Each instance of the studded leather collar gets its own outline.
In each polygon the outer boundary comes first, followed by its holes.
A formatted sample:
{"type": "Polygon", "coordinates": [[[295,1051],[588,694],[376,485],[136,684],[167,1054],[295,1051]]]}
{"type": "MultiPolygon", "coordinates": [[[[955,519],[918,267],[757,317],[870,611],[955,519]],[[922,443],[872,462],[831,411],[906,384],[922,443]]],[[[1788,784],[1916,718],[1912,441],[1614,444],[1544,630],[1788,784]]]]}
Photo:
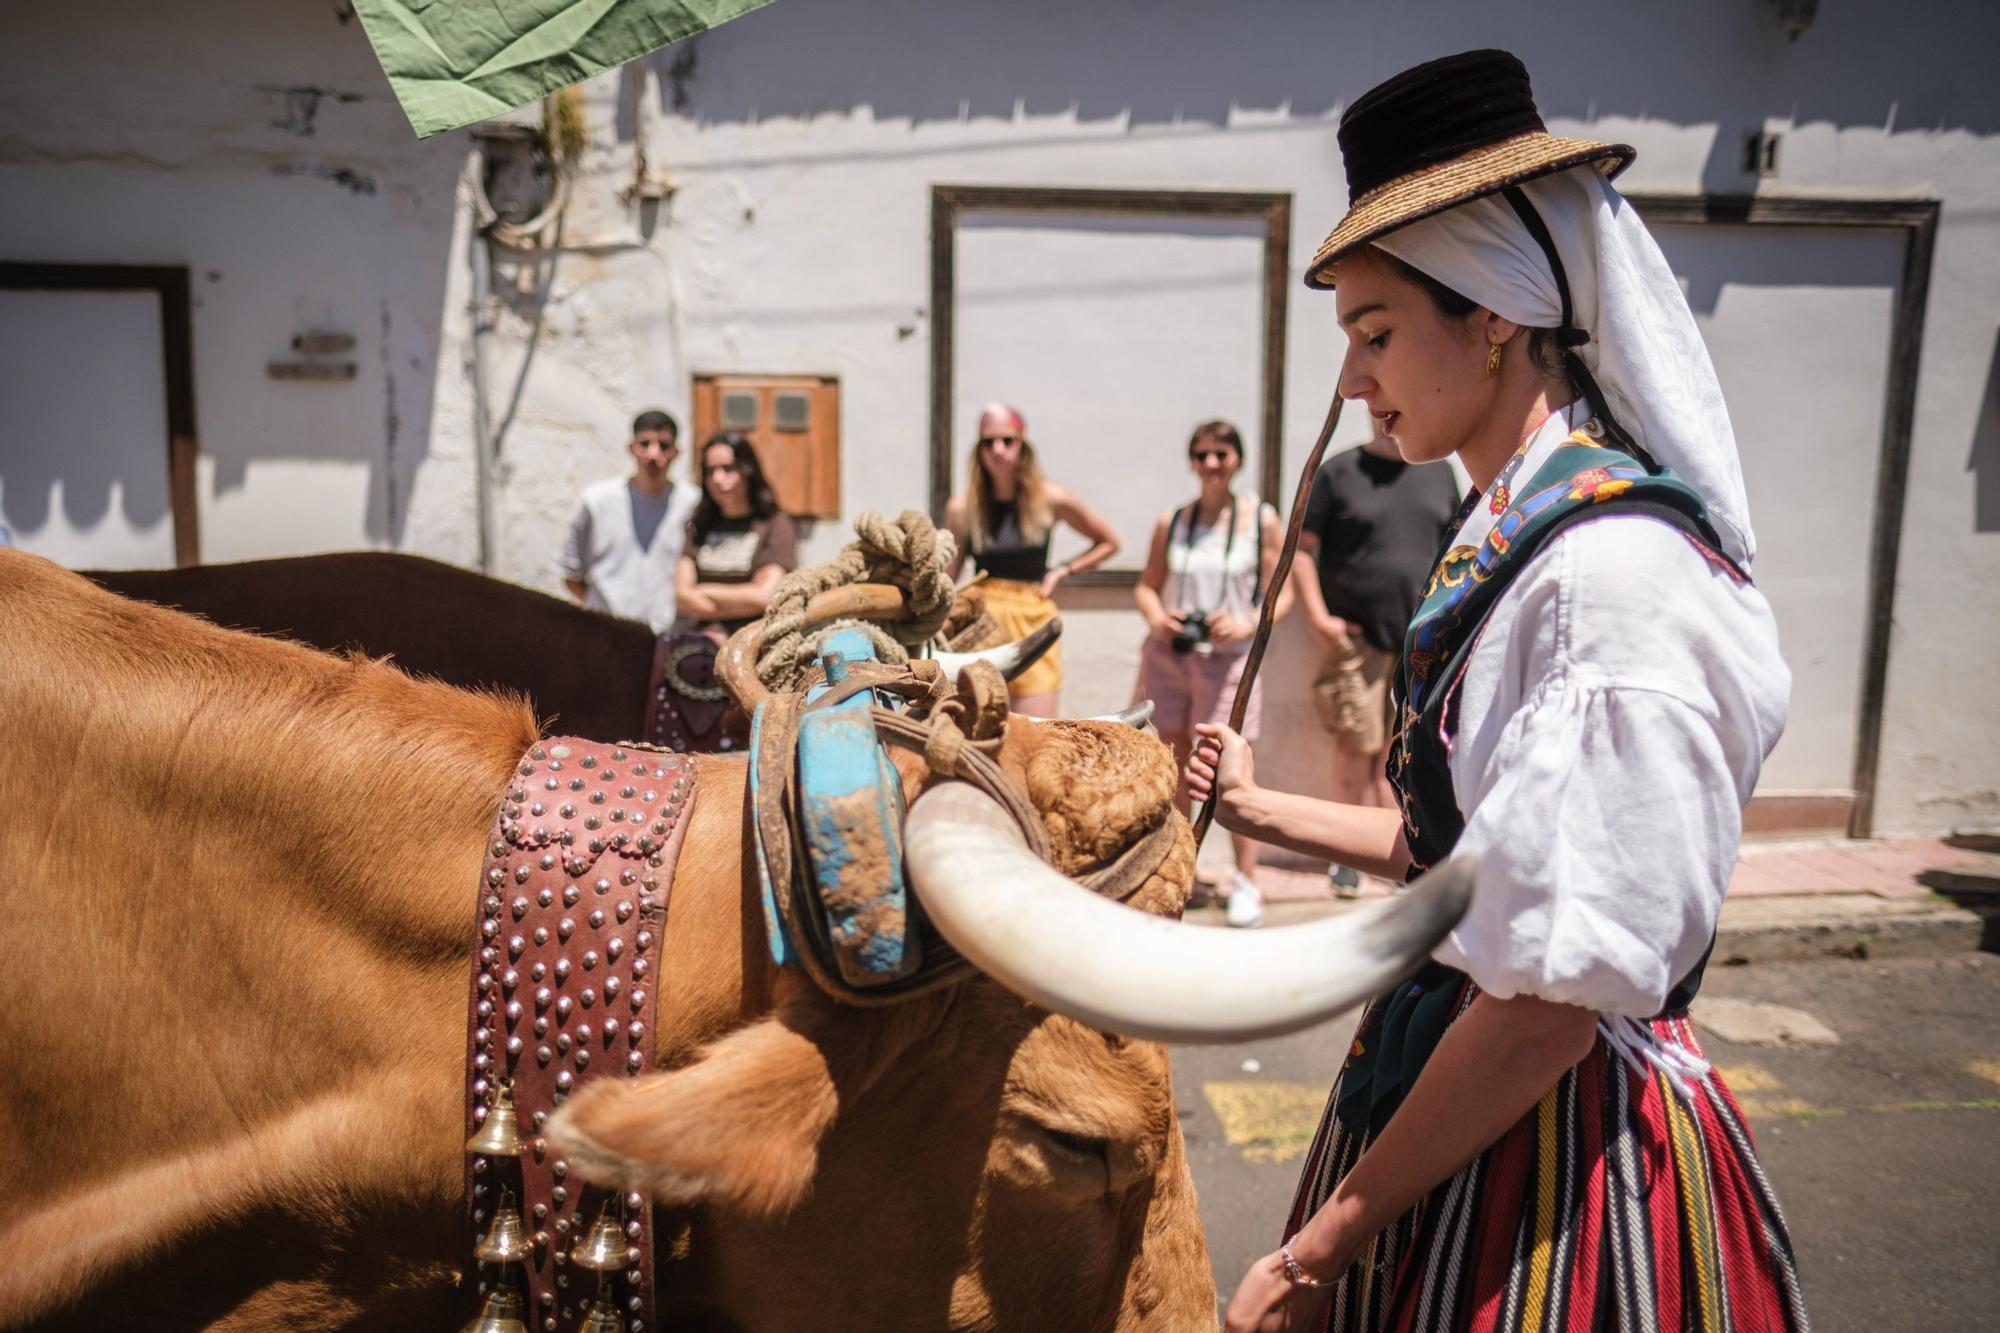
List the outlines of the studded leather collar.
{"type": "Polygon", "coordinates": [[[466,1129],[477,1132],[506,1088],[520,1128],[521,1153],[469,1153],[465,1199],[476,1240],[490,1235],[507,1206],[518,1209],[525,1251],[517,1261],[474,1263],[481,1294],[526,1280],[526,1324],[545,1333],[574,1333],[597,1309],[598,1329],[613,1309],[628,1333],[649,1333],[656,1327],[650,1206],[644,1196],[590,1184],[572,1176],[539,1134],[547,1118],[575,1089],[594,1077],[633,1077],[655,1062],[654,970],[679,848],[695,793],[690,757],[635,745],[611,746],[570,737],[538,743],[522,757],[493,825],[481,878],[468,1023],[466,1129]],[[591,1243],[594,1272],[580,1265],[591,1243]]]}

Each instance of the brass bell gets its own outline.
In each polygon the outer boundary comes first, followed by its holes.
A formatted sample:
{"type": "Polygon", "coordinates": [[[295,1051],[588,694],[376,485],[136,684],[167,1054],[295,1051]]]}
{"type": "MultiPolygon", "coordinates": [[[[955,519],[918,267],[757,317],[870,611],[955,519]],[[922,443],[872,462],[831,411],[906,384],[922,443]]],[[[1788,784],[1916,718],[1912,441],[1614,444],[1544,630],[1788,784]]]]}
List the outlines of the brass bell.
{"type": "Polygon", "coordinates": [[[619,1313],[607,1296],[600,1296],[590,1309],[581,1327],[581,1333],[622,1333],[624,1325],[619,1313]]]}
{"type": "Polygon", "coordinates": [[[521,1156],[526,1146],[518,1134],[518,1123],[510,1088],[503,1084],[498,1092],[496,1100],[476,1132],[466,1141],[466,1152],[498,1156],[521,1156]]]}
{"type": "Polygon", "coordinates": [[[510,1287],[500,1287],[488,1295],[479,1314],[462,1329],[460,1333],[529,1333],[528,1326],[523,1318],[524,1306],[519,1294],[510,1287]]]}
{"type": "Polygon", "coordinates": [[[612,1216],[612,1204],[608,1202],[588,1232],[571,1251],[570,1260],[580,1267],[600,1272],[620,1270],[627,1266],[627,1241],[618,1221],[612,1216]]]}
{"type": "Polygon", "coordinates": [[[531,1250],[520,1213],[513,1205],[512,1191],[503,1191],[493,1222],[488,1232],[475,1248],[475,1257],[483,1263],[505,1264],[519,1261],[527,1257],[531,1250]]]}

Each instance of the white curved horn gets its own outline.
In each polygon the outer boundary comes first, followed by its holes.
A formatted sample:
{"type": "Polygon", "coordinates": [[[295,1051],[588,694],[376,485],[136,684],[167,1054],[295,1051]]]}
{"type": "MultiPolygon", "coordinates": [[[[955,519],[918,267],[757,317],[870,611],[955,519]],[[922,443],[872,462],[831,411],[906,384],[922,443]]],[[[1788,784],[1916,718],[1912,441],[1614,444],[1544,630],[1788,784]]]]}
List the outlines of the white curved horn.
{"type": "Polygon", "coordinates": [[[1028,720],[1038,723],[1058,721],[1087,721],[1120,724],[1143,730],[1149,726],[1155,711],[1155,703],[1149,699],[1112,714],[1098,715],[1083,718],[1065,719],[1032,717],[1028,720]]]}
{"type": "Polygon", "coordinates": [[[998,668],[1004,679],[1013,680],[1041,657],[1061,637],[1062,621],[1059,615],[1023,638],[1002,646],[970,652],[940,652],[933,655],[948,679],[955,679],[960,670],[974,660],[987,660],[998,668]]]}
{"type": "Polygon", "coordinates": [[[999,802],[961,781],[934,786],[913,804],[905,825],[906,866],[927,913],[940,932],[977,968],[1036,1004],[1102,1030],[1169,1043],[1232,1043],[1295,1031],[1332,1017],[1372,998],[1414,969],[1462,916],[1473,888],[1474,866],[1456,858],[1391,900],[1316,922],[1256,931],[1234,931],[1186,924],[1122,907],[1069,880],[1034,856],[999,802]]]}

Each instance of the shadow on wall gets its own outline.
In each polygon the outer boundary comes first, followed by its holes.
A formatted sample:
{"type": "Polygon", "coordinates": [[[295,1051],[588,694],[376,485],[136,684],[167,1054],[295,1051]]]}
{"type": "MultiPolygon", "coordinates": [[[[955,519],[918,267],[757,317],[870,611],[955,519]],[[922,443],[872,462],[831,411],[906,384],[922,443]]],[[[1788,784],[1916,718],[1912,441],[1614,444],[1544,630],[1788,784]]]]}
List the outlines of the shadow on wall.
{"type": "Polygon", "coordinates": [[[1993,352],[1989,360],[1989,373],[1976,421],[1968,468],[1973,475],[1974,499],[1974,531],[1983,533],[2000,532],[2000,329],[1996,329],[1993,352]]]}
{"type": "MultiPolygon", "coordinates": [[[[1570,7],[1564,17],[1528,28],[1515,8],[1468,4],[1412,7],[1387,0],[1333,6],[1308,0],[1243,9],[1195,0],[1135,0],[1088,6],[1053,0],[994,5],[975,0],[817,0],[811,5],[775,6],[648,57],[662,111],[713,125],[869,108],[877,119],[923,123],[1071,114],[1081,123],[1129,116],[1130,126],[1224,127],[1235,109],[1282,110],[1293,120],[1326,117],[1383,77],[1430,58],[1484,45],[1514,48],[1529,65],[1543,113],[1552,118],[1634,117],[1690,124],[1758,125],[1770,117],[1907,131],[2000,130],[2000,101],[1989,95],[1988,53],[2000,44],[2000,9],[1966,2],[1931,31],[1955,31],[1955,40],[1922,42],[1923,72],[1884,53],[1913,51],[1908,15],[1892,6],[1828,6],[1798,42],[1787,41],[1770,6],[1737,0],[1707,0],[1695,5],[1570,7]]],[[[616,128],[622,139],[634,135],[643,80],[628,69],[616,128]]],[[[1718,145],[1709,187],[1738,186],[1741,144],[1718,145]]],[[[964,152],[963,146],[912,147],[911,154],[964,152]]],[[[800,160],[837,161],[841,154],[806,153],[800,160]]]]}

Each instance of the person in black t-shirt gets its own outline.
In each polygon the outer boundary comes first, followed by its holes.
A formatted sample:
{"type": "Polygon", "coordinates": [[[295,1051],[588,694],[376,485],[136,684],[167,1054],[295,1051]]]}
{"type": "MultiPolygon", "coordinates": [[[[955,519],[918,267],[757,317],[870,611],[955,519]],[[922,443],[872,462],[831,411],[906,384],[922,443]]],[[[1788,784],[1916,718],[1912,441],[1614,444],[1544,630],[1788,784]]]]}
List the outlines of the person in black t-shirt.
{"type": "MultiPolygon", "coordinates": [[[[1390,732],[1388,683],[1407,628],[1460,499],[1458,484],[1446,464],[1406,464],[1391,439],[1378,433],[1369,442],[1326,459],[1313,481],[1298,549],[1314,559],[1319,577],[1299,579],[1301,601],[1310,626],[1325,646],[1327,655],[1313,690],[1321,721],[1335,739],[1334,800],[1348,804],[1394,806],[1383,769],[1390,732]]],[[[1337,887],[1351,891],[1358,882],[1351,870],[1333,867],[1337,887]]]]}
{"type": "Polygon", "coordinates": [[[706,634],[719,641],[763,614],[780,578],[796,566],[797,530],[795,520],[780,509],[750,440],[738,431],[722,431],[706,440],[699,460],[703,494],[690,518],[677,576],[678,630],[706,634]]]}

